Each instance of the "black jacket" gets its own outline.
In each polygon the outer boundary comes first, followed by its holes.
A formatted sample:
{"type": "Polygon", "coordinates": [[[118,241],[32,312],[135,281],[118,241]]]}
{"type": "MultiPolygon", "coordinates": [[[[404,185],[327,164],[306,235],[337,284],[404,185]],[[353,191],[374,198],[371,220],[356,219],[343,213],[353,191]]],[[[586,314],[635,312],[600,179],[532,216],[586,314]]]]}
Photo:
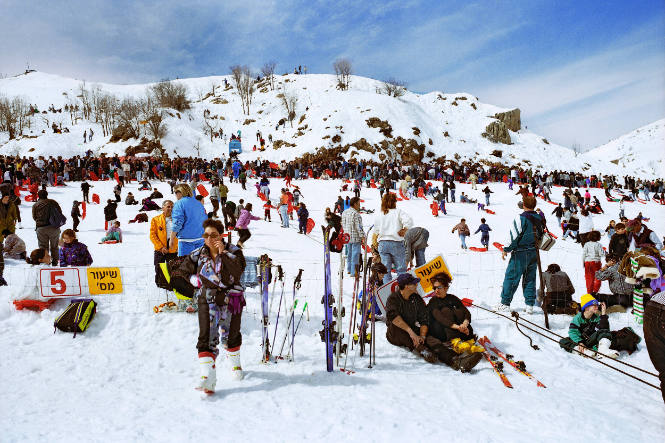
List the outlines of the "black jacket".
{"type": "Polygon", "coordinates": [[[398,289],[389,296],[386,305],[386,316],[388,324],[392,323],[397,316],[400,316],[414,332],[418,333],[420,326],[429,326],[429,318],[427,308],[422,298],[416,293],[412,294],[407,301],[404,299],[398,289]]]}

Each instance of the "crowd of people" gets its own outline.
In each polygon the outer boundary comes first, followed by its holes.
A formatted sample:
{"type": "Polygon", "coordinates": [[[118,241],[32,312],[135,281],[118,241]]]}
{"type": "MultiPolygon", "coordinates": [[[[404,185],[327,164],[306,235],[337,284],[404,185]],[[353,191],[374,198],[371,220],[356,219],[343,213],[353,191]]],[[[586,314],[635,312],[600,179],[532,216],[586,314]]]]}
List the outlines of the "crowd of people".
{"type": "MultiPolygon", "coordinates": [[[[510,224],[509,237],[503,242],[502,259],[510,255],[497,311],[508,311],[521,280],[527,313],[534,313],[534,306],[543,305],[548,311],[569,313],[575,290],[568,275],[556,264],[550,264],[543,274],[544,286],[537,292],[538,244],[548,229],[545,214],[537,208],[538,197],[549,202],[553,186],[564,186],[564,202],[553,209],[564,240],[570,236],[580,243],[586,286],[579,311],[571,324],[570,342],[562,343],[564,349],[597,350],[614,355],[606,315],[610,309],[631,308],[633,286],[619,266],[627,253],[645,248],[657,256],[664,248],[659,236],[645,225],[642,216],[628,220],[623,212],[603,232],[610,237],[607,253],[600,244],[602,234],[594,225],[594,215],[605,212],[597,198],[591,196],[588,189],[602,187],[609,199],[613,190],[624,198],[638,199],[640,189],[646,199],[663,203],[664,181],[608,176],[590,176],[564,171],[547,172],[456,162],[415,164],[350,162],[340,159],[310,163],[299,161],[274,163],[260,160],[242,162],[236,157],[208,160],[199,158],[99,157],[90,156],[69,158],[0,158],[3,176],[0,224],[4,256],[37,265],[66,266],[90,266],[94,261],[86,245],[77,240],[82,202],[90,203],[90,190],[96,180],[112,179],[118,183],[103,209],[107,233],[99,242],[123,242],[117,213],[125,184],[134,180],[153,194],[141,201],[143,211],[162,210],[150,220],[149,238],[154,247],[155,284],[191,299],[186,310],[197,313],[199,320],[198,352],[203,374],[198,388],[209,392],[215,389],[215,362],[223,342],[237,378],[242,378],[240,321],[244,300],[240,277],[246,264],[242,250],[251,237],[250,222],[262,219],[252,213],[252,203],[232,200],[226,182],[238,182],[244,190],[249,179],[256,180],[257,195],[264,201],[263,221],[271,221],[271,210],[276,208],[282,228],[289,228],[289,220],[298,219],[298,232],[306,235],[310,214],[299,185],[293,185],[292,180],[337,178],[347,180],[354,197],[340,198],[325,211],[325,222],[334,231],[350,236],[345,248],[347,276],[357,275],[363,248],[370,248],[375,259],[377,282],[388,283],[397,272],[398,289],[390,296],[386,310],[387,340],[396,346],[405,347],[431,362],[438,361],[465,372],[477,365],[483,350],[476,342],[469,311],[458,298],[448,292],[453,276],[441,272],[431,279],[435,295],[427,305],[417,291],[418,280],[406,270],[426,263],[429,230],[415,225],[412,215],[397,207],[398,194],[404,198],[430,197],[445,214],[445,205],[456,202],[456,183],[483,184],[484,204],[461,192],[460,202],[478,204],[478,211],[490,206],[491,182],[505,183],[511,190],[516,183],[522,211],[510,224]],[[24,241],[15,233],[20,221],[20,200],[14,187],[26,187],[34,203],[32,209],[38,248],[27,254],[24,241]],[[59,203],[49,197],[47,186],[53,186],[79,180],[83,199],[71,202],[72,229],[61,230],[67,222],[59,203]],[[366,236],[362,215],[372,212],[361,205],[361,189],[377,188],[382,199],[370,239],[366,236]],[[271,199],[270,180],[275,177],[285,178],[286,187],[281,189],[277,199],[271,199]],[[150,185],[155,181],[168,182],[175,200],[167,199],[150,185]],[[608,281],[611,294],[599,293],[603,281],[608,281]],[[593,340],[577,331],[596,331],[593,340]],[[213,208],[208,213],[203,202],[207,196],[213,208]],[[203,181],[208,185],[203,196],[200,185],[203,181]]],[[[464,250],[471,230],[463,217],[453,228],[464,250]]],[[[474,233],[480,233],[482,247],[489,249],[491,228],[483,217],[474,233]]],[[[645,313],[645,318],[662,318],[654,313],[661,296],[657,290],[645,313]]],[[[652,359],[657,369],[665,375],[665,368],[656,361],[665,346],[662,341],[652,359]]],[[[140,205],[132,193],[127,193],[124,205],[140,205]]],[[[649,341],[663,340],[657,328],[651,328],[649,341]]]]}

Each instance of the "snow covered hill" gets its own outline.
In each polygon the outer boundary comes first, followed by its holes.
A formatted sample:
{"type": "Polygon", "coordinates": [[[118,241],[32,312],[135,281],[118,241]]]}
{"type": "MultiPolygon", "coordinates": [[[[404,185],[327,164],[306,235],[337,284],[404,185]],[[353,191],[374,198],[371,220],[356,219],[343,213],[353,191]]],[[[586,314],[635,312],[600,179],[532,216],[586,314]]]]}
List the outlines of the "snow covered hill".
{"type": "MultiPolygon", "coordinates": [[[[228,135],[242,130],[244,158],[262,157],[271,160],[288,160],[325,149],[335,149],[347,158],[371,158],[380,161],[398,155],[412,159],[431,159],[440,158],[493,162],[548,169],[589,170],[595,173],[605,172],[614,166],[602,158],[576,157],[572,150],[552,143],[520,126],[519,112],[483,103],[471,94],[432,92],[420,95],[408,91],[400,98],[379,94],[384,82],[352,75],[348,91],[336,89],[337,81],[335,75],[317,74],[301,75],[290,74],[275,76],[275,89],[271,91],[266,82],[259,83],[248,116],[242,113],[240,98],[233,87],[224,88],[224,79],[231,83],[230,75],[176,80],[187,86],[193,109],[182,113],[171,112],[165,117],[169,132],[161,141],[168,155],[219,157],[228,148],[218,137],[212,140],[203,132],[204,112],[209,111],[216,129],[228,135]],[[278,122],[287,116],[279,96],[284,93],[296,95],[298,99],[292,128],[288,122],[277,129],[278,122]],[[265,152],[252,152],[258,130],[266,140],[271,134],[273,141],[265,152]],[[510,144],[490,141],[483,133],[490,133],[510,144]]],[[[101,126],[85,119],[73,125],[68,113],[48,113],[36,115],[24,137],[9,142],[7,133],[0,134],[0,153],[39,155],[77,155],[90,148],[96,153],[102,152],[123,154],[128,146],[137,144],[137,139],[114,143],[102,137],[101,126]],[[92,127],[96,135],[92,143],[82,144],[83,131],[92,127]],[[54,122],[70,129],[69,133],[53,134],[49,126],[54,122]]],[[[40,72],[26,74],[0,80],[0,94],[23,97],[42,111],[52,105],[58,110],[66,104],[77,102],[81,81],[40,72]]],[[[149,85],[115,85],[87,83],[86,88],[99,88],[120,98],[142,96],[149,85]]]]}
{"type": "Polygon", "coordinates": [[[589,158],[602,161],[607,160],[616,165],[617,173],[621,175],[632,174],[660,177],[665,177],[665,118],[639,128],[615,139],[586,153],[589,158]]]}

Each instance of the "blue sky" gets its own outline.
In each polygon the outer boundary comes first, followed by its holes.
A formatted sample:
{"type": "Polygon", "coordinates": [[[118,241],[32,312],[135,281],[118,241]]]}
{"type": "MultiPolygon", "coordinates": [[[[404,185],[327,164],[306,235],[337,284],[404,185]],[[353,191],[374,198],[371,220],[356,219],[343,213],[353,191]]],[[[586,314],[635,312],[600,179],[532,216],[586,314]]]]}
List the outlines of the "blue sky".
{"type": "Polygon", "coordinates": [[[280,73],[305,64],[312,73],[331,73],[331,61],[340,56],[351,58],[356,74],[381,79],[393,77],[406,81],[412,91],[469,92],[485,103],[522,108],[523,124],[551,140],[569,146],[577,142],[584,150],[665,116],[665,1],[502,1],[466,2],[405,0],[325,1],[314,0],[174,1],[60,1],[0,0],[0,74],[12,75],[23,70],[27,62],[37,70],[94,81],[136,83],[166,78],[227,74],[229,65],[246,64],[257,69],[267,60],[276,60],[280,73]]]}

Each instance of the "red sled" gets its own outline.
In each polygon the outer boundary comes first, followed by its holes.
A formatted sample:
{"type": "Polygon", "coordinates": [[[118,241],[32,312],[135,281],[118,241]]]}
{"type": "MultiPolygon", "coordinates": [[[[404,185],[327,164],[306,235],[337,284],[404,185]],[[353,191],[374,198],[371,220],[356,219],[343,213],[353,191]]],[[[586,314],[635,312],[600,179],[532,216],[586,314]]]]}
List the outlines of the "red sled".
{"type": "Polygon", "coordinates": [[[35,200],[33,195],[31,193],[30,195],[26,195],[24,198],[26,202],[31,202],[35,200]]]}
{"type": "Polygon", "coordinates": [[[495,215],[495,212],[489,209],[484,209],[485,212],[491,214],[495,215]]]}
{"type": "Polygon", "coordinates": [[[557,205],[559,204],[553,201],[549,200],[546,202],[556,206],[557,205]]]}
{"type": "Polygon", "coordinates": [[[104,244],[116,244],[120,242],[117,240],[107,240],[102,243],[104,244]]]}
{"type": "Polygon", "coordinates": [[[98,194],[94,194],[93,192],[92,199],[93,203],[98,204],[100,204],[100,196],[98,194]]]}
{"type": "Polygon", "coordinates": [[[315,223],[313,219],[311,218],[310,217],[307,221],[306,228],[306,233],[309,234],[310,234],[312,230],[315,226],[315,223]]]}
{"type": "Polygon", "coordinates": [[[488,250],[487,248],[469,247],[469,250],[477,252],[487,252],[488,250]]]}
{"type": "Polygon", "coordinates": [[[114,172],[114,178],[119,185],[120,183],[119,177],[117,172],[118,171],[114,172]]]}
{"type": "Polygon", "coordinates": [[[494,246],[502,252],[503,252],[503,250],[504,246],[501,244],[497,242],[493,242],[493,246],[494,246]]]}
{"type": "Polygon", "coordinates": [[[274,163],[275,162],[270,162],[269,165],[270,168],[273,169],[277,169],[279,168],[278,164],[274,163]]]}
{"type": "Polygon", "coordinates": [[[199,175],[199,180],[202,181],[208,181],[208,180],[204,173],[203,175],[202,173],[200,174],[199,175]]]}
{"type": "Polygon", "coordinates": [[[196,189],[200,196],[201,195],[203,197],[207,197],[209,194],[204,185],[202,184],[198,184],[196,189]]]}
{"type": "Polygon", "coordinates": [[[153,166],[152,168],[152,172],[153,172],[155,176],[159,176],[159,173],[156,166],[153,166]]]}
{"type": "Polygon", "coordinates": [[[260,192],[258,192],[258,197],[263,201],[267,201],[267,198],[264,193],[260,192]]]}
{"type": "Polygon", "coordinates": [[[94,181],[99,181],[99,177],[98,176],[95,172],[91,171],[90,170],[89,175],[91,180],[94,181]]]}
{"type": "Polygon", "coordinates": [[[421,187],[419,187],[418,190],[418,194],[417,194],[419,198],[426,198],[424,193],[424,189],[421,187]]]}
{"type": "Polygon", "coordinates": [[[83,201],[82,204],[82,219],[85,219],[86,215],[86,212],[87,206],[85,201],[83,201]]]}
{"type": "Polygon", "coordinates": [[[16,309],[17,310],[21,310],[26,309],[40,312],[44,310],[49,308],[56,300],[55,298],[46,301],[34,300],[14,300],[13,303],[16,309]]]}
{"type": "Polygon", "coordinates": [[[377,186],[373,179],[371,180],[370,181],[370,188],[377,188],[377,186]]]}
{"type": "Polygon", "coordinates": [[[402,199],[405,200],[409,200],[404,194],[401,188],[399,190],[399,194],[402,199]]]}

